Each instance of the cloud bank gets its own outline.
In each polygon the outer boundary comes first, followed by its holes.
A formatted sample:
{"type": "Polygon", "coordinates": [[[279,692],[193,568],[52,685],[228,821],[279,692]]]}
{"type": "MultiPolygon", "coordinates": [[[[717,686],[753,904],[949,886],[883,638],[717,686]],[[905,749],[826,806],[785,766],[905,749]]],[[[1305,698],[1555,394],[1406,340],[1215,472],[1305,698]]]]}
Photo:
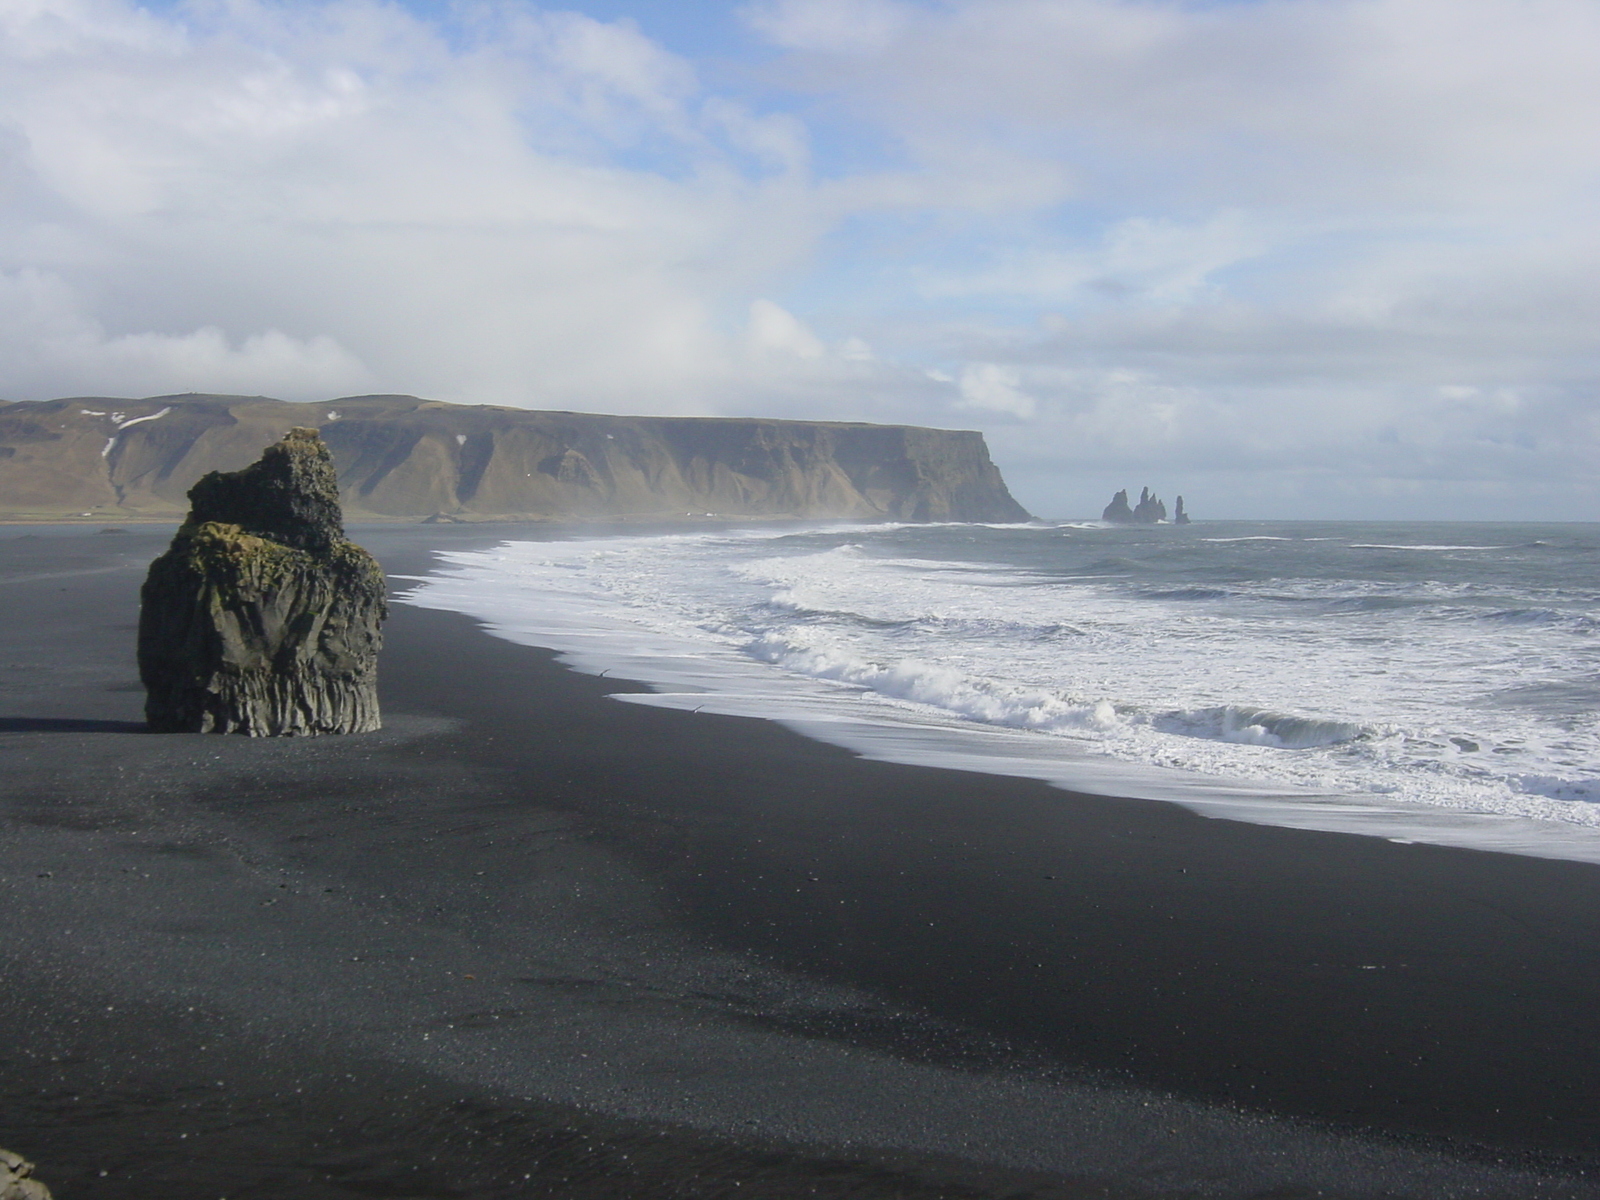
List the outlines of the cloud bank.
{"type": "Polygon", "coordinates": [[[1199,515],[1599,517],[1596,449],[1600,442],[1600,233],[1591,214],[1600,174],[1600,10],[1589,0],[1264,0],[1207,4],[1114,0],[762,0],[737,7],[749,53],[735,64],[691,62],[628,21],[509,2],[433,6],[208,0],[150,12],[124,0],[0,0],[0,397],[214,390],[313,398],[359,391],[406,391],[466,402],[638,412],[762,413],[981,427],[1029,507],[1060,516],[1090,512],[1118,485],[1185,492],[1199,515]]]}

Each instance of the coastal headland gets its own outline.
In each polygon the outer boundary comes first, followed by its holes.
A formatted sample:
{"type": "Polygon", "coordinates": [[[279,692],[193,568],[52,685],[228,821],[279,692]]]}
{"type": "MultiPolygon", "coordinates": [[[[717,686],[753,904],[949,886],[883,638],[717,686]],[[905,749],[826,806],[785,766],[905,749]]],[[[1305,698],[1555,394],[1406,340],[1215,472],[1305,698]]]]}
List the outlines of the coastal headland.
{"type": "MultiPolygon", "coordinates": [[[[133,653],[139,580],[172,531],[34,528],[0,532],[0,756],[0,902],[1,1144],[31,1159],[61,1197],[404,1197],[1600,1197],[1600,1050],[1586,1029],[1600,998],[1600,869],[1572,863],[1206,819],[1172,805],[1076,795],[1027,781],[865,761],[767,722],[628,705],[607,698],[639,685],[570,673],[545,652],[493,639],[465,617],[395,604],[380,674],[386,729],[349,738],[259,739],[144,733],[133,653]]],[[[550,535],[549,527],[392,526],[351,529],[398,581],[427,572],[435,549],[550,535]]]]}
{"type": "Polygon", "coordinates": [[[187,511],[187,490],[208,471],[238,471],[294,427],[316,428],[333,453],[345,514],[352,519],[471,521],[490,519],[680,520],[714,517],[1006,522],[1030,519],[1008,490],[979,432],[859,423],[732,418],[633,417],[453,404],[401,395],[347,397],[320,403],[290,403],[264,397],[186,394],[138,399],[97,397],[0,403],[0,520],[177,520],[187,511]]]}

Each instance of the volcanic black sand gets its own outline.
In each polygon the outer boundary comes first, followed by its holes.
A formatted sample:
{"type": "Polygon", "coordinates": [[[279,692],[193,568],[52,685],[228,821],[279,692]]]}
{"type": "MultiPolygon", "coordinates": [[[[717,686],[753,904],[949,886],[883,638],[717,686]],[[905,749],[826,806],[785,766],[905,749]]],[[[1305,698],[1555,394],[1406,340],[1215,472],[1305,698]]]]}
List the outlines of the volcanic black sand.
{"type": "MultiPolygon", "coordinates": [[[[31,1158],[60,1198],[701,1197],[1600,1196],[1600,868],[1206,819],[1169,805],[1078,796],[1030,782],[868,762],[762,722],[642,707],[606,698],[637,685],[571,674],[544,653],[488,637],[465,617],[396,605],[381,669],[386,728],[378,734],[304,740],[144,734],[133,652],[138,582],[171,529],[109,533],[9,526],[0,536],[0,1144],[31,1158]]],[[[386,527],[354,531],[396,574],[425,573],[432,549],[550,531],[386,527]]]]}

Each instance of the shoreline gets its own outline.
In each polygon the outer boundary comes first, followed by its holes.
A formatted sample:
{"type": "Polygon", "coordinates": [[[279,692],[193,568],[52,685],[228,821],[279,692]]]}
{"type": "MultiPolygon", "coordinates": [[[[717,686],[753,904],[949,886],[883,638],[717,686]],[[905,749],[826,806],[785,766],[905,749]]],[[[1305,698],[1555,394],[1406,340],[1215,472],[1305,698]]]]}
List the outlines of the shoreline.
{"type": "MultiPolygon", "coordinates": [[[[1349,696],[1313,665],[1298,682],[1268,655],[1259,681],[1236,662],[1221,670],[1232,679],[1222,690],[1185,686],[1190,666],[1206,676],[1219,670],[1203,628],[1244,640],[1238,659],[1268,646],[1321,640],[1329,621],[1298,627],[1278,614],[1260,628],[1181,588],[1179,608],[1204,600],[1193,613],[1164,605],[1122,626],[1090,587],[1067,607],[1109,637],[1051,647],[1064,628],[1021,600],[1033,623],[1016,646],[983,645],[984,595],[917,576],[905,586],[931,592],[911,605],[894,594],[910,559],[966,556],[965,542],[988,543],[988,529],[803,529],[793,571],[766,558],[771,531],[749,527],[689,535],[610,536],[590,529],[537,540],[509,540],[487,554],[462,553],[411,591],[406,603],[468,614],[511,643],[556,648],[580,672],[645,681],[652,691],[631,701],[694,712],[763,717],[870,759],[1043,781],[1066,792],[1176,803],[1205,817],[1600,864],[1600,809],[1587,799],[1581,766],[1598,751],[1581,727],[1564,743],[1560,726],[1524,728],[1477,694],[1481,654],[1543,663],[1545,677],[1565,669],[1526,644],[1469,645],[1451,637],[1453,704],[1421,688],[1417,662],[1393,662],[1368,625],[1330,648],[1348,657],[1349,696]],[[1171,621],[1183,636],[1150,657],[1169,677],[1151,678],[1143,645],[1109,654],[1104,647],[1155,627],[1171,621]],[[832,555],[860,552],[884,594],[870,597],[832,555]],[[893,618],[931,613],[935,623],[959,611],[953,643],[912,621],[892,637],[893,618]],[[1361,667],[1361,642],[1384,669],[1361,667]]],[[[1194,543],[1144,535],[1133,549],[1071,534],[1080,552],[1157,561],[1170,549],[1191,557],[1194,543]]],[[[1044,553],[1058,530],[1007,531],[993,549],[998,559],[1044,553]]],[[[1513,680],[1482,678],[1482,689],[1508,689],[1505,707],[1540,712],[1531,665],[1513,680]]],[[[1345,542],[1384,541],[1379,531],[1352,527],[1338,530],[1345,542]]],[[[1528,613],[1484,614],[1484,626],[1520,624],[1528,613]]],[[[1582,642],[1559,642],[1581,675],[1582,642]]],[[[1274,524],[1272,542],[1301,540],[1289,525],[1274,524]]],[[[798,547],[786,537],[772,553],[787,557],[798,547]]],[[[1434,529],[1421,542],[1448,539],[1434,529]]]]}
{"type": "MultiPolygon", "coordinates": [[[[29,551],[55,556],[56,572],[0,562],[7,632],[1,735],[13,782],[5,790],[2,892],[15,948],[6,955],[0,1031],[13,1040],[0,1143],[40,1164],[38,1173],[64,1196],[140,1195],[124,1172],[140,1143],[183,1111],[202,1112],[215,1195],[276,1194],[266,1182],[315,1159],[318,1137],[339,1145],[350,1172],[425,1169],[426,1149],[404,1150],[420,1127],[458,1147],[461,1171],[511,1169],[485,1128],[526,1150],[540,1188],[508,1175],[474,1184],[468,1195],[734,1195],[731,1180],[751,1171],[748,1195],[1600,1195],[1600,1125],[1586,1092],[1597,1072],[1583,1019],[1599,998],[1600,870],[1575,864],[1204,819],[1164,803],[1077,796],[1035,782],[865,761],[767,722],[617,703],[622,681],[574,675],[545,653],[492,638],[466,617],[396,605],[382,662],[386,731],[342,740],[134,736],[141,698],[131,664],[130,597],[162,540],[147,532],[110,543],[75,535],[29,551]],[[615,1185],[620,1156],[655,1146],[653,1184],[615,1185]],[[553,1150],[557,1129],[585,1129],[588,1175],[553,1150]],[[102,1179],[94,1156],[115,1142],[123,1165],[102,1179]],[[321,1097],[297,1116],[291,1083],[321,1097]]],[[[432,547],[474,536],[470,527],[395,528],[372,533],[368,544],[393,575],[424,574],[432,547]]],[[[150,1148],[179,1175],[192,1146],[150,1148]]],[[[352,1194],[298,1175],[294,1195],[352,1194]]]]}

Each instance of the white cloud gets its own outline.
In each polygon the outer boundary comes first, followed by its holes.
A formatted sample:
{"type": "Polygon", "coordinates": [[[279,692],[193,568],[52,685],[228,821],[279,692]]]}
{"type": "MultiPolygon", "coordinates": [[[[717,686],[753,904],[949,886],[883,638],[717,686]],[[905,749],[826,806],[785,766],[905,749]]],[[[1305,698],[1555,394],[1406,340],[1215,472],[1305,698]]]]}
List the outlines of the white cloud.
{"type": "Polygon", "coordinates": [[[172,51],[182,44],[181,32],[171,23],[160,21],[142,9],[109,0],[9,0],[0,10],[0,37],[4,38],[12,55],[23,61],[41,59],[93,43],[110,50],[125,49],[142,52],[172,51]]]}
{"type": "Polygon", "coordinates": [[[804,359],[820,359],[826,352],[823,344],[811,330],[785,309],[766,299],[757,299],[751,304],[748,328],[748,335],[751,347],[760,352],[785,354],[804,359]]]}
{"type": "Polygon", "coordinates": [[[869,343],[859,337],[852,336],[845,339],[839,346],[838,353],[844,361],[859,363],[870,363],[876,361],[876,357],[869,343]]]}
{"type": "Polygon", "coordinates": [[[1572,186],[1592,183],[1600,77],[1592,68],[1592,48],[1600,39],[1600,10],[1588,0],[1279,0],[1200,6],[1107,0],[956,0],[924,8],[896,7],[896,37],[880,40],[875,55],[842,54],[825,39],[798,40],[784,31],[832,22],[852,7],[833,0],[785,0],[771,34],[779,44],[808,53],[803,78],[814,88],[835,90],[905,134],[984,133],[1077,158],[1113,187],[1157,176],[1187,197],[1293,198],[1298,202],[1383,197],[1459,201],[1463,183],[1478,189],[1476,200],[1535,192],[1573,197],[1572,186]]]}
{"type": "Polygon", "coordinates": [[[910,21],[915,10],[910,5],[889,0],[758,0],[744,7],[743,14],[749,25],[775,44],[790,49],[817,51],[838,54],[864,54],[884,49],[910,21]]]}
{"type": "Polygon", "coordinates": [[[746,370],[739,343],[722,332],[724,312],[807,253],[820,227],[804,196],[804,127],[786,114],[755,115],[733,100],[703,97],[691,66],[650,42],[633,26],[511,4],[480,6],[452,37],[397,8],[374,3],[280,6],[248,0],[188,10],[183,24],[158,21],[114,0],[39,0],[0,27],[0,160],[9,170],[0,202],[0,270],[50,279],[69,298],[48,312],[76,314],[78,340],[99,348],[57,373],[43,344],[0,364],[0,395],[42,397],[71,386],[113,391],[235,387],[303,393],[350,382],[474,402],[676,410],[711,407],[739,386],[746,370]]]}
{"type": "Polygon", "coordinates": [[[1596,490],[1600,246],[1591,211],[1600,183],[1600,9],[1590,0],[1282,0],[1197,5],[1151,0],[758,0],[739,9],[767,46],[753,61],[700,70],[632,25],[506,0],[450,7],[449,25],[379,0],[197,2],[160,17],[126,0],[10,0],[0,13],[0,396],[223,389],[309,397],[359,389],[412,391],[458,401],[627,411],[756,413],[983,425],[1041,512],[1068,503],[1063,480],[1130,471],[1169,492],[1161,474],[1206,473],[1213,486],[1289,504],[1298,478],[1318,504],[1384,497],[1592,496],[1596,490]]]}
{"type": "Polygon", "coordinates": [[[1035,412],[1036,404],[1033,398],[1021,390],[1019,374],[1014,369],[991,363],[970,364],[964,368],[959,383],[961,399],[957,407],[961,409],[1004,413],[1023,419],[1031,418],[1035,412]]]}
{"type": "MultiPolygon", "coordinates": [[[[995,443],[1054,480],[1109,465],[1158,473],[1208,469],[1238,486],[1248,477],[1428,480],[1431,495],[1518,496],[1518,480],[1593,498],[1600,480],[1595,411],[1600,379],[1592,332],[1600,318],[1600,241],[1593,232],[1592,197],[1600,187],[1599,9],[1589,0],[1279,0],[1217,5],[1101,0],[955,0],[898,9],[894,31],[866,52],[784,33],[839,11],[834,3],[789,0],[771,39],[788,50],[777,76],[868,123],[935,182],[952,163],[985,161],[992,207],[946,190],[974,219],[924,223],[918,254],[873,280],[884,317],[862,331],[890,357],[920,345],[945,361],[963,362],[961,410],[979,412],[993,370],[1035,406],[1025,433],[994,427],[995,443]],[[1046,199],[1038,171],[1056,171],[1057,193],[1046,199]]],[[[910,168],[896,178],[913,191],[920,177],[910,168]]]]}
{"type": "Polygon", "coordinates": [[[1273,231],[1237,212],[1224,210],[1202,222],[1184,223],[1169,218],[1129,217],[1103,229],[1095,243],[1062,247],[1040,243],[1010,246],[983,267],[958,272],[930,271],[920,286],[925,295],[940,297],[1020,296],[1047,304],[1078,301],[1084,288],[1102,297],[1162,304],[1193,301],[1212,288],[1211,279],[1219,271],[1251,261],[1273,248],[1273,231]]]}
{"type": "Polygon", "coordinates": [[[272,328],[234,340],[212,325],[177,334],[144,332],[110,335],[85,312],[63,280],[30,269],[11,274],[0,274],[0,360],[5,362],[8,385],[25,395],[105,392],[142,394],[211,390],[267,393],[290,399],[311,399],[364,389],[372,379],[363,364],[325,334],[299,339],[272,328]]]}
{"type": "Polygon", "coordinates": [[[700,109],[702,120],[721,130],[732,146],[756,157],[767,167],[797,175],[803,174],[809,167],[809,137],[805,124],[789,114],[755,115],[743,106],[719,97],[709,97],[700,109]]]}

